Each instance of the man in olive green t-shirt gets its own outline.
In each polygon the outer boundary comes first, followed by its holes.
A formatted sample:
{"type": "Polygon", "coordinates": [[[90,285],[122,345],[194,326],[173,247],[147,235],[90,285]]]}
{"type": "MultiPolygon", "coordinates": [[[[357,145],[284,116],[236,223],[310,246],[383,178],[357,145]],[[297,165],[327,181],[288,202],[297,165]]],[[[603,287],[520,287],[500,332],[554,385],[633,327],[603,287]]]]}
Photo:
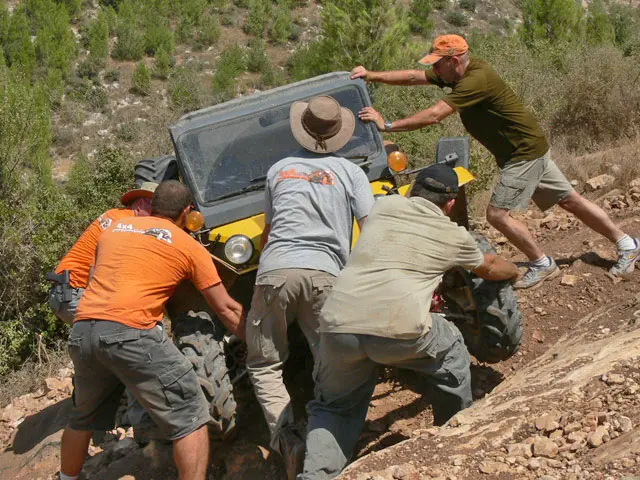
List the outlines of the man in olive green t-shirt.
{"type": "Polygon", "coordinates": [[[434,40],[431,53],[419,61],[423,64],[433,66],[432,70],[410,70],[379,72],[371,72],[360,66],[353,69],[351,78],[397,85],[433,85],[452,88],[450,92],[432,106],[404,119],[388,122],[370,106],[358,113],[361,120],[374,122],[380,131],[393,132],[414,130],[437,123],[457,111],[467,131],[495,156],[501,174],[486,212],[488,222],[506,236],[530,261],[528,270],[516,284],[515,288],[529,288],[560,273],[554,259],[545,255],[524,224],[510,216],[510,210],[526,209],[531,198],[543,212],[557,204],[580,219],[585,224],[617,245],[618,260],[610,270],[613,275],[629,275],[640,255],[640,239],[631,237],[618,228],[601,208],[576,193],[555,163],[551,160],[548,142],[541,127],[511,89],[485,61],[470,57],[467,42],[459,35],[441,35],[434,40]]]}

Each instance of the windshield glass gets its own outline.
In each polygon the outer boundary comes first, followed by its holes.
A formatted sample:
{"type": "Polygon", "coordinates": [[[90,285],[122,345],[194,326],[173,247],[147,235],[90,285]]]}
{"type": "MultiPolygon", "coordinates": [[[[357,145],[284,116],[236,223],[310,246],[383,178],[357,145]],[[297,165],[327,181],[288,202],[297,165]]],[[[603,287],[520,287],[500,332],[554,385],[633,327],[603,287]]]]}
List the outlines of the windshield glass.
{"type": "MultiPolygon", "coordinates": [[[[182,154],[192,182],[205,204],[212,202],[219,198],[231,196],[258,183],[264,184],[264,178],[269,168],[279,160],[293,154],[302,148],[293,137],[289,124],[290,103],[272,108],[250,116],[240,117],[224,123],[204,127],[182,135],[179,141],[182,148],[182,154]]],[[[357,120],[353,138],[336,154],[359,162],[376,153],[377,146],[370,127],[357,120]]],[[[365,105],[358,87],[349,86],[330,93],[341,105],[353,111],[355,116],[365,105]]]]}

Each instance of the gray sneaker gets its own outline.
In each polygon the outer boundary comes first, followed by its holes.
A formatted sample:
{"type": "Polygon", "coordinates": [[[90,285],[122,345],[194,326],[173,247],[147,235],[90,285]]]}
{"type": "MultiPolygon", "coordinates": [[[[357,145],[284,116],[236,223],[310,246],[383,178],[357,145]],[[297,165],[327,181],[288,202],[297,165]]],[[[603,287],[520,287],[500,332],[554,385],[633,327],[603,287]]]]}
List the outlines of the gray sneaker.
{"type": "Polygon", "coordinates": [[[616,276],[623,276],[631,274],[633,272],[636,261],[640,258],[640,238],[633,238],[636,244],[636,248],[628,250],[622,250],[618,251],[618,261],[610,268],[609,273],[616,276]]]}
{"type": "Polygon", "coordinates": [[[523,289],[530,288],[535,286],[535,288],[539,287],[544,280],[554,278],[560,274],[560,270],[552,257],[548,257],[551,263],[548,267],[537,267],[530,264],[524,276],[514,284],[514,289],[523,289]]]}

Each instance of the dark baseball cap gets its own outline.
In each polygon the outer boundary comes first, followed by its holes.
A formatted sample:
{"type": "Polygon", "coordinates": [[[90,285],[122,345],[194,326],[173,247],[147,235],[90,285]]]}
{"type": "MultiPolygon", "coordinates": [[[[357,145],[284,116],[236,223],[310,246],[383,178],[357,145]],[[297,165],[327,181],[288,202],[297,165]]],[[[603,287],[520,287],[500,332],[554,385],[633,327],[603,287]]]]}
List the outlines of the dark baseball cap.
{"type": "Polygon", "coordinates": [[[420,171],[417,176],[415,182],[427,190],[438,193],[458,193],[459,178],[454,169],[447,165],[443,164],[433,164],[420,171]]]}

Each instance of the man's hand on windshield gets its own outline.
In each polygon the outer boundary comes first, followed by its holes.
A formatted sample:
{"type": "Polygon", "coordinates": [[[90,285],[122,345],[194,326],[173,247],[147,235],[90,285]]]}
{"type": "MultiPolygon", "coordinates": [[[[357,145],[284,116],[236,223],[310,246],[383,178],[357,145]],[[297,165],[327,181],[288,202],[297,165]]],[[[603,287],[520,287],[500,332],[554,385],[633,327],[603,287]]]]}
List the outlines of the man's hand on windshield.
{"type": "Polygon", "coordinates": [[[369,72],[362,66],[356,66],[351,72],[351,79],[354,80],[358,78],[361,78],[366,81],[368,80],[368,74],[369,72]]]}
{"type": "Polygon", "coordinates": [[[384,131],[385,129],[384,120],[380,113],[371,107],[366,107],[358,112],[358,116],[361,121],[368,122],[375,122],[376,126],[379,131],[384,131]]]}

